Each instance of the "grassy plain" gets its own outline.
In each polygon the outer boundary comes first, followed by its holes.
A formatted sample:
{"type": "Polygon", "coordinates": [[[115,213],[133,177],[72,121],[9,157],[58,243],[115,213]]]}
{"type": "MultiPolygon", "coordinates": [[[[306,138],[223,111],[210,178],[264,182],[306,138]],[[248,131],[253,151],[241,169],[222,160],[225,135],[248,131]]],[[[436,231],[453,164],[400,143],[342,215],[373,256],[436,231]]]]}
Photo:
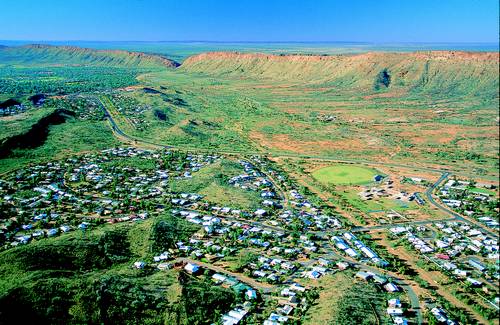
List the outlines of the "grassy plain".
{"type": "Polygon", "coordinates": [[[49,160],[58,159],[85,152],[93,152],[120,145],[121,143],[115,139],[106,121],[83,121],[75,119],[69,119],[65,124],[51,126],[49,129],[49,135],[46,142],[37,148],[30,150],[14,150],[12,154],[8,157],[0,160],[0,173],[2,173],[22,167],[23,165],[32,164],[49,160]]]}
{"type": "MultiPolygon", "coordinates": [[[[174,145],[186,145],[185,141],[199,146],[216,148],[224,150],[253,150],[276,155],[282,154],[369,160],[379,162],[411,162],[431,166],[442,165],[458,170],[466,170],[479,175],[497,175],[498,147],[498,97],[486,89],[496,89],[498,85],[493,81],[477,92],[489,92],[483,97],[466,92],[465,84],[458,90],[437,92],[439,81],[426,85],[424,93],[399,86],[392,90],[374,92],[371,88],[373,81],[360,72],[360,76],[351,76],[357,80],[350,89],[345,76],[336,83],[327,83],[323,74],[316,79],[287,80],[288,76],[281,76],[278,69],[267,63],[268,70],[260,67],[261,75],[246,66],[236,73],[236,66],[222,67],[201,62],[192,67],[188,65],[179,69],[146,74],[139,77],[140,82],[151,87],[163,87],[181,92],[181,96],[190,106],[182,109],[172,108],[177,114],[171,125],[163,126],[156,124],[146,133],[150,136],[174,145]],[[210,131],[201,123],[185,128],[192,121],[203,121],[217,123],[210,131]],[[324,116],[335,116],[334,121],[325,121],[324,116]]],[[[446,73],[451,75],[458,72],[455,64],[446,73]]]]}
{"type": "MultiPolygon", "coordinates": [[[[3,68],[3,88],[10,93],[35,89],[26,77],[32,69],[46,91],[82,91],[87,92],[107,90],[110,99],[117,94],[129,100],[130,113],[112,111],[119,126],[132,135],[158,143],[190,148],[239,152],[254,152],[293,156],[311,156],[379,162],[406,163],[410,160],[414,165],[439,166],[491,178],[498,176],[498,91],[497,58],[489,54],[451,54],[447,52],[431,54],[413,54],[373,53],[354,56],[325,57],[317,56],[283,56],[217,53],[188,59],[180,68],[159,68],[157,59],[147,57],[139,60],[137,56],[127,57],[122,52],[98,53],[68,49],[70,55],[59,49],[28,47],[23,55],[34,59],[37,50],[46,55],[39,65],[28,67],[29,60],[15,59],[6,52],[6,58],[20,65],[20,69],[8,67],[3,68]],[[388,89],[374,90],[375,75],[384,67],[391,74],[391,85],[388,89]],[[54,62],[65,59],[77,66],[53,67],[54,62]],[[139,66],[121,78],[121,69],[139,66]],[[129,122],[134,119],[143,121],[141,128],[129,122]],[[12,76],[17,76],[23,83],[12,84],[12,76]],[[157,92],[145,93],[142,86],[152,88],[157,92]],[[135,111],[137,105],[146,106],[145,110],[135,111]],[[104,55],[110,55],[106,60],[98,61],[104,55]],[[99,62],[98,66],[89,68],[95,62],[99,62]]],[[[119,104],[104,100],[111,109],[119,104]]],[[[14,54],[21,57],[22,51],[16,50],[14,54]]]]}
{"type": "Polygon", "coordinates": [[[312,172],[312,176],[318,180],[323,183],[330,184],[342,185],[351,184],[365,184],[369,183],[373,181],[373,177],[378,174],[376,170],[359,166],[353,165],[346,165],[343,164],[327,167],[322,168],[312,172]]]}
{"type": "Polygon", "coordinates": [[[172,191],[182,193],[198,193],[204,196],[207,201],[224,206],[238,207],[247,210],[252,210],[259,207],[260,197],[258,192],[236,188],[228,184],[228,179],[232,177],[245,173],[240,164],[234,161],[225,159],[204,168],[194,174],[192,178],[186,179],[171,179],[170,186],[172,191]]]}

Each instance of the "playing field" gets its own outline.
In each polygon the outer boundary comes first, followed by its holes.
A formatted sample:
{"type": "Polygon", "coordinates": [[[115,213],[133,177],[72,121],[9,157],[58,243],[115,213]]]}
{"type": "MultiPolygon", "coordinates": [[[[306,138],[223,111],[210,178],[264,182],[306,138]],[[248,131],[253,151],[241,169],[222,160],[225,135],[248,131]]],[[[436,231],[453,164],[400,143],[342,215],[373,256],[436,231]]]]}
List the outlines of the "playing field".
{"type": "Polygon", "coordinates": [[[359,166],[341,164],[341,165],[330,166],[319,169],[313,172],[312,176],[322,183],[334,184],[338,185],[355,184],[364,184],[373,181],[373,177],[377,175],[377,171],[373,169],[359,166]]]}

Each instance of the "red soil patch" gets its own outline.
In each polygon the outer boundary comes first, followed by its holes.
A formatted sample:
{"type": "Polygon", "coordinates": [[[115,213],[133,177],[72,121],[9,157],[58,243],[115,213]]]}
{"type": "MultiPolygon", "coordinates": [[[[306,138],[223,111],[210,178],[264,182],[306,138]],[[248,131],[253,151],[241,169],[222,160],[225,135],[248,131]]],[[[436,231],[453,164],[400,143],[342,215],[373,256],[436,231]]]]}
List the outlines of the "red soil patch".
{"type": "MultiPolygon", "coordinates": [[[[355,139],[339,139],[334,141],[330,140],[306,141],[293,140],[288,134],[282,134],[274,135],[270,138],[261,133],[253,131],[249,134],[251,139],[258,142],[263,147],[294,152],[297,153],[321,153],[330,150],[330,151],[337,150],[361,151],[372,148],[376,143],[376,139],[360,140],[359,138],[355,139]]],[[[383,154],[382,149],[381,150],[381,154],[383,154]]]]}

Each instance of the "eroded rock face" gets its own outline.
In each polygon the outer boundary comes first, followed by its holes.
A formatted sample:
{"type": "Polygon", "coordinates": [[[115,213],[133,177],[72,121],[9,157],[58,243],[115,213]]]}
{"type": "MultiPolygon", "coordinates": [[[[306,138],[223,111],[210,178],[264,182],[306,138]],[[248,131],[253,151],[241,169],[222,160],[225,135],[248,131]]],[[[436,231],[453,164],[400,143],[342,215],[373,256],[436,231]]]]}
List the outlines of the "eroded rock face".
{"type": "MultiPolygon", "coordinates": [[[[391,53],[375,52],[353,55],[281,55],[229,52],[213,52],[196,55],[185,60],[180,68],[189,72],[203,73],[216,76],[273,80],[280,82],[303,82],[317,85],[328,84],[340,89],[355,89],[368,92],[373,91],[374,81],[382,70],[390,73],[390,89],[437,94],[485,96],[489,98],[497,97],[499,80],[498,71],[499,57],[498,53],[488,52],[431,51],[409,53],[391,53]]],[[[381,78],[386,82],[389,78],[381,78]]],[[[383,88],[389,88],[383,84],[383,88]]]]}
{"type": "Polygon", "coordinates": [[[59,65],[63,62],[68,62],[67,65],[86,65],[128,67],[144,67],[142,68],[161,67],[174,68],[178,66],[178,63],[160,55],[148,54],[140,52],[133,52],[121,50],[99,50],[84,48],[73,46],[56,46],[48,45],[34,44],[32,45],[10,47],[4,47],[0,48],[0,59],[5,63],[14,61],[28,57],[30,62],[34,61],[45,64],[54,65],[59,65]]]}

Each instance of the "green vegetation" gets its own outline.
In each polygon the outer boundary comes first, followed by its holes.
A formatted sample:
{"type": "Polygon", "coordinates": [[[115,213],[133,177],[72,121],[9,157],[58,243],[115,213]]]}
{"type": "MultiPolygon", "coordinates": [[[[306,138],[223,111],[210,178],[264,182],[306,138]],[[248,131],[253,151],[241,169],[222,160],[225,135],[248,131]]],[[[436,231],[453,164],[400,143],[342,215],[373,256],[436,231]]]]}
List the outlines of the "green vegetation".
{"type": "MultiPolygon", "coordinates": [[[[0,253],[0,311],[4,322],[40,323],[44,324],[111,323],[135,324],[139,323],[154,324],[163,323],[170,317],[169,310],[178,309],[178,303],[167,299],[173,296],[178,282],[175,271],[164,272],[159,276],[146,270],[133,270],[131,266],[136,260],[145,258],[151,254],[161,242],[155,242],[159,235],[168,235],[171,241],[184,240],[198,228],[182,220],[175,220],[168,213],[157,218],[148,220],[141,223],[107,226],[92,231],[71,233],[55,238],[42,240],[27,246],[21,246],[0,253]],[[165,234],[163,225],[168,225],[170,231],[165,234]]],[[[183,288],[183,294],[191,295],[195,293],[211,298],[208,302],[226,297],[227,293],[223,293],[192,283],[183,288]]],[[[202,306],[195,307],[187,295],[180,301],[187,301],[188,314],[195,320],[201,313],[193,314],[193,310],[201,310],[202,306]]],[[[221,304],[222,309],[227,305],[221,304]]]]}
{"type": "Polygon", "coordinates": [[[260,197],[258,192],[236,188],[228,184],[228,180],[232,177],[244,173],[242,166],[237,162],[229,160],[223,160],[202,169],[195,174],[191,178],[178,180],[173,179],[170,184],[172,191],[180,193],[197,193],[204,195],[204,199],[210,202],[224,206],[240,207],[241,209],[250,210],[256,209],[259,205],[260,197]]]}
{"type": "Polygon", "coordinates": [[[472,61],[465,55],[444,54],[446,61],[437,53],[428,52],[426,53],[374,53],[343,57],[329,56],[322,57],[308,56],[294,56],[294,60],[290,60],[287,56],[278,56],[254,54],[221,53],[209,54],[202,54],[189,58],[183,63],[182,68],[190,72],[200,72],[218,76],[226,75],[277,81],[288,81],[292,80],[313,84],[317,87],[326,86],[334,86],[342,89],[363,90],[372,89],[374,79],[378,80],[380,85],[410,89],[415,92],[439,96],[439,90],[444,96],[455,95],[476,95],[480,94],[485,98],[497,98],[498,78],[495,74],[497,62],[491,54],[477,54],[472,61]],[[488,78],[483,78],[483,83],[474,84],[472,75],[481,76],[481,71],[488,71],[488,78]],[[366,60],[371,60],[372,64],[366,65],[366,60]],[[387,71],[391,71],[391,78],[387,71]],[[462,65],[467,62],[467,66],[462,65]]]}
{"type": "Polygon", "coordinates": [[[160,56],[134,52],[130,52],[117,50],[113,51],[105,50],[96,50],[77,47],[65,46],[35,45],[27,45],[25,46],[0,48],[0,61],[2,65],[47,66],[56,65],[56,66],[65,65],[69,66],[76,65],[115,67],[154,68],[174,67],[176,64],[172,61],[160,56]]]}
{"type": "Polygon", "coordinates": [[[205,283],[191,280],[186,277],[180,277],[180,281],[183,285],[181,296],[178,303],[169,310],[170,317],[166,319],[168,324],[212,324],[220,319],[224,311],[228,310],[231,305],[235,300],[235,294],[233,290],[220,287],[215,287],[209,283],[205,283]]]}
{"type": "Polygon", "coordinates": [[[358,283],[354,283],[348,291],[346,291],[338,301],[336,307],[336,312],[334,315],[334,319],[329,322],[329,324],[357,324],[381,324],[387,321],[387,315],[384,309],[387,300],[386,294],[380,291],[374,284],[358,283]]]}
{"type": "Polygon", "coordinates": [[[383,69],[377,76],[375,80],[374,86],[374,90],[379,90],[384,87],[387,88],[390,86],[391,81],[391,77],[388,70],[387,69],[383,69]]]}
{"type": "Polygon", "coordinates": [[[2,141],[9,137],[27,132],[32,126],[42,118],[52,113],[54,109],[50,107],[43,107],[43,108],[32,110],[29,112],[23,113],[9,119],[0,119],[0,128],[2,131],[0,134],[0,141],[2,141]]]}
{"type": "Polygon", "coordinates": [[[373,181],[373,177],[378,174],[376,170],[369,168],[353,165],[337,165],[333,166],[325,167],[312,172],[312,176],[322,183],[333,184],[337,185],[356,184],[364,184],[369,183],[373,181]]]}
{"type": "Polygon", "coordinates": [[[44,144],[34,149],[28,150],[14,150],[12,154],[8,157],[0,160],[0,173],[18,168],[24,165],[34,163],[60,158],[83,152],[96,151],[115,146],[120,144],[114,137],[107,123],[103,121],[97,122],[73,120],[71,119],[64,124],[53,126],[49,128],[49,135],[44,144]]]}
{"type": "Polygon", "coordinates": [[[175,243],[180,240],[184,241],[188,240],[190,235],[199,229],[199,227],[183,220],[166,215],[156,219],[152,227],[151,234],[152,247],[151,248],[155,254],[160,254],[170,249],[175,248],[175,243]]]}
{"type": "Polygon", "coordinates": [[[75,93],[107,90],[111,88],[116,88],[129,86],[137,83],[135,78],[138,74],[150,71],[136,68],[110,67],[24,67],[15,68],[0,66],[0,92],[18,95],[41,93],[61,95],[75,93]]]}
{"type": "MultiPolygon", "coordinates": [[[[12,149],[0,162],[0,173],[44,161],[64,158],[73,155],[123,145],[115,137],[101,107],[105,108],[121,130],[131,137],[174,147],[171,156],[184,155],[185,150],[251,155],[255,154],[370,161],[426,166],[438,164],[449,169],[481,174],[493,178],[498,175],[498,55],[487,53],[380,53],[355,56],[279,56],[251,54],[212,53],[189,58],[180,69],[171,69],[176,64],[160,56],[116,51],[96,51],[69,47],[28,46],[0,49],[0,99],[14,98],[29,107],[25,113],[0,118],[1,143],[23,134],[57,109],[71,111],[64,123],[48,126],[44,139],[34,139],[28,149],[12,149]],[[48,95],[46,102],[38,108],[28,103],[29,96],[40,93],[48,95]]],[[[200,227],[169,215],[169,201],[130,200],[125,192],[115,191],[122,179],[112,175],[108,196],[124,205],[113,217],[126,216],[135,222],[104,225],[104,208],[98,212],[92,203],[68,214],[84,214],[103,227],[84,232],[78,231],[10,248],[0,254],[0,314],[6,323],[79,324],[85,323],[164,324],[212,324],[239,299],[232,290],[214,286],[207,278],[190,276],[177,268],[154,273],[151,265],[139,270],[131,266],[138,260],[151,261],[153,255],[174,249],[176,241],[187,241],[200,227]],[[135,218],[139,209],[148,212],[145,220],[135,218]]],[[[153,173],[162,168],[182,172],[179,177],[169,175],[167,183],[173,193],[200,193],[209,203],[252,211],[261,207],[260,192],[232,187],[227,180],[246,172],[236,160],[224,158],[195,172],[183,174],[189,163],[161,157],[147,160],[137,157],[128,157],[101,164],[103,168],[113,171],[129,167],[153,173]]],[[[334,205],[343,208],[361,223],[366,222],[362,215],[370,210],[407,209],[405,205],[390,198],[363,202],[355,191],[342,189],[342,185],[370,184],[378,171],[357,165],[341,164],[319,169],[311,174],[319,185],[336,191],[334,205]]],[[[380,324],[390,322],[384,309],[389,295],[370,283],[355,283],[338,294],[334,304],[322,304],[320,309],[331,308],[329,323],[334,324],[380,324]]],[[[229,256],[215,256],[232,271],[241,271],[259,256],[257,247],[229,256]]],[[[411,275],[413,269],[380,247],[375,250],[391,263],[392,270],[411,275]]],[[[5,202],[10,227],[19,227],[34,216],[20,215],[5,202]]],[[[303,226],[301,219],[295,218],[287,228],[292,230],[292,245],[297,245],[303,226]]],[[[220,236],[216,244],[237,243],[242,231],[220,236]]],[[[319,205],[325,203],[303,187],[293,184],[310,202],[319,205]]],[[[75,175],[74,189],[90,184],[80,175],[75,175]]],[[[39,192],[27,191],[17,193],[28,201],[39,192]]],[[[499,203],[491,203],[484,212],[493,214],[499,203]]],[[[69,163],[60,174],[73,173],[69,163]]],[[[41,199],[54,200],[52,190],[41,199]]],[[[335,216],[333,208],[322,212],[335,216]]],[[[270,310],[274,310],[272,303],[262,307],[270,310]]],[[[281,185],[291,181],[283,178],[281,185]]]]}

